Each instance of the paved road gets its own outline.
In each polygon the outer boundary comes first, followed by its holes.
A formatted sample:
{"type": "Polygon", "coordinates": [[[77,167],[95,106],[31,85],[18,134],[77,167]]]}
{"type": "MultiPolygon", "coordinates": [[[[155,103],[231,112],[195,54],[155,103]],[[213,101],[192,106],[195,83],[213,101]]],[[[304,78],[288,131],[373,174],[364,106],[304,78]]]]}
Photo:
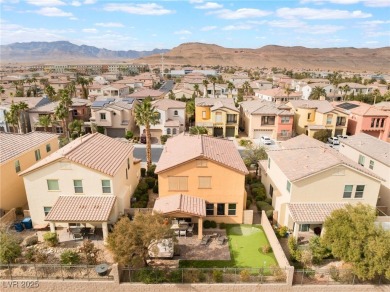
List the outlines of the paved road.
{"type": "Polygon", "coordinates": [[[172,80],[167,80],[160,88],[159,90],[164,92],[167,93],[171,90],[173,89],[174,85],[174,81],[172,80]]]}

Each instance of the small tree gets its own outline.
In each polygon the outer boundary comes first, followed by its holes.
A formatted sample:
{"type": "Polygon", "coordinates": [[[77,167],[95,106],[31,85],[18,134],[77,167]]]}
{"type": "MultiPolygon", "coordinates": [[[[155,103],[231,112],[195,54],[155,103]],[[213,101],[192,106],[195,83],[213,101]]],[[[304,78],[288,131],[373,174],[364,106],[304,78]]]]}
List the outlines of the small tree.
{"type": "Polygon", "coordinates": [[[208,132],[206,128],[204,127],[198,126],[194,126],[189,129],[190,134],[196,135],[203,134],[208,134],[208,132]]]}
{"type": "Polygon", "coordinates": [[[80,252],[84,255],[86,263],[89,265],[96,265],[97,263],[97,258],[100,251],[99,249],[95,247],[94,243],[90,240],[85,240],[83,241],[83,245],[80,249],[80,252]]]}
{"type": "Polygon", "coordinates": [[[311,251],[313,263],[317,264],[321,263],[323,259],[328,257],[331,255],[331,251],[322,243],[322,239],[318,236],[314,236],[310,239],[309,243],[309,247],[311,251]]]}
{"type": "Polygon", "coordinates": [[[74,251],[70,250],[66,250],[68,251],[64,251],[60,256],[61,262],[61,264],[72,265],[79,264],[80,262],[80,257],[78,253],[74,251]]]}
{"type": "Polygon", "coordinates": [[[256,166],[259,160],[264,160],[268,158],[267,154],[264,147],[263,146],[253,145],[248,145],[246,148],[246,149],[243,154],[243,159],[246,166],[249,167],[249,166],[255,164],[256,166]]]}
{"type": "Polygon", "coordinates": [[[313,134],[313,138],[325,143],[327,142],[327,140],[330,136],[328,130],[324,129],[320,129],[322,130],[317,131],[313,134]]]}
{"type": "Polygon", "coordinates": [[[5,231],[6,230],[2,229],[0,231],[0,263],[1,263],[5,264],[14,262],[16,258],[20,256],[22,251],[18,241],[16,237],[10,233],[5,231]]]}

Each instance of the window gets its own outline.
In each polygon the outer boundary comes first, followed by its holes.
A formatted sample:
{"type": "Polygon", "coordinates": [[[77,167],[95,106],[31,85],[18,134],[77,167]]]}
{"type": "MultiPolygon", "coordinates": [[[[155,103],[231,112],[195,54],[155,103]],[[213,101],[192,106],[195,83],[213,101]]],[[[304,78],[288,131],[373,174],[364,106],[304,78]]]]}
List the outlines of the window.
{"type": "Polygon", "coordinates": [[[237,115],[233,114],[227,114],[227,123],[236,123],[237,121],[237,115]]]}
{"type": "Polygon", "coordinates": [[[19,160],[16,160],[15,163],[15,169],[16,173],[20,172],[21,170],[20,164],[19,160]]]}
{"type": "Polygon", "coordinates": [[[337,117],[336,127],[337,126],[345,126],[346,122],[346,118],[344,117],[337,117]]]}
{"type": "Polygon", "coordinates": [[[176,109],[174,112],[174,116],[178,116],[178,111],[176,109]]]}
{"type": "Polygon", "coordinates": [[[213,216],[214,214],[214,204],[207,203],[206,206],[206,215],[209,216],[213,216]]]}
{"type": "Polygon", "coordinates": [[[50,144],[46,144],[46,151],[47,153],[51,151],[51,145],[50,144]]]}
{"type": "Polygon", "coordinates": [[[171,134],[171,130],[172,129],[168,128],[167,128],[166,132],[167,130],[167,135],[170,135],[171,134]]]}
{"type": "Polygon", "coordinates": [[[177,129],[175,128],[173,128],[172,133],[174,135],[178,134],[177,133],[177,129]]]}
{"type": "Polygon", "coordinates": [[[61,127],[56,127],[56,133],[58,134],[62,134],[63,132],[63,128],[61,127]]]}
{"type": "Polygon", "coordinates": [[[289,193],[290,193],[291,187],[291,183],[288,179],[287,182],[286,188],[289,193]]]}
{"type": "Polygon", "coordinates": [[[381,126],[383,129],[385,120],[383,117],[381,120],[381,126]]]}
{"type": "Polygon", "coordinates": [[[273,195],[273,190],[274,190],[272,185],[270,183],[269,194],[272,199],[273,195]]]}
{"type": "Polygon", "coordinates": [[[197,160],[197,167],[207,167],[207,160],[197,160]]]}
{"type": "Polygon", "coordinates": [[[264,125],[274,125],[275,123],[275,116],[262,116],[261,120],[261,124],[264,125]]]}
{"type": "Polygon", "coordinates": [[[200,176],[198,177],[199,181],[199,185],[198,188],[203,189],[207,189],[211,188],[211,176],[200,176]]]}
{"type": "Polygon", "coordinates": [[[290,117],[288,116],[282,116],[281,118],[281,122],[282,124],[286,124],[290,122],[290,117]]]}
{"type": "Polygon", "coordinates": [[[223,203],[218,203],[217,206],[217,215],[225,215],[225,204],[223,203]]]}
{"type": "Polygon", "coordinates": [[[59,184],[58,180],[54,180],[50,179],[48,180],[47,181],[48,190],[50,191],[59,191],[59,184]]]}
{"type": "Polygon", "coordinates": [[[374,161],[372,160],[370,160],[369,167],[372,171],[374,168],[374,161]]]}
{"type": "Polygon", "coordinates": [[[307,120],[310,120],[311,118],[311,113],[308,113],[307,118],[307,120]]]}
{"type": "Polygon", "coordinates": [[[45,216],[47,216],[50,211],[51,211],[52,207],[43,207],[45,216]]]}
{"type": "Polygon", "coordinates": [[[172,176],[168,178],[169,188],[170,191],[184,191],[188,190],[188,177],[184,176],[172,176]]]}
{"type": "Polygon", "coordinates": [[[105,193],[111,193],[111,187],[110,180],[103,180],[101,181],[102,183],[102,192],[105,193]]]}
{"type": "Polygon", "coordinates": [[[358,164],[362,166],[364,166],[365,162],[365,156],[361,155],[359,155],[359,157],[358,164]]]}
{"type": "Polygon", "coordinates": [[[310,228],[310,225],[308,224],[300,224],[299,227],[299,231],[302,232],[308,232],[310,228]]]}
{"type": "Polygon", "coordinates": [[[38,149],[36,150],[35,151],[35,157],[36,161],[40,160],[41,158],[40,150],[38,149]]]}
{"type": "Polygon", "coordinates": [[[215,114],[215,120],[217,123],[221,123],[222,121],[222,113],[218,112],[215,114]]]}
{"type": "Polygon", "coordinates": [[[355,194],[355,198],[363,198],[363,195],[365,186],[363,185],[357,185],[356,188],[355,194]]]}
{"type": "Polygon", "coordinates": [[[228,204],[228,215],[230,215],[235,216],[236,214],[236,204],[228,204]]]}
{"type": "Polygon", "coordinates": [[[82,180],[73,180],[74,188],[75,193],[83,193],[83,191],[82,180]]]}
{"type": "Polygon", "coordinates": [[[100,120],[106,120],[106,113],[100,113],[100,120]]]}
{"type": "Polygon", "coordinates": [[[328,125],[332,123],[332,119],[333,115],[329,114],[327,116],[326,124],[328,125]]]}
{"type": "Polygon", "coordinates": [[[353,187],[353,185],[345,185],[344,189],[343,198],[351,198],[353,187]]]}
{"type": "Polygon", "coordinates": [[[202,111],[202,118],[205,119],[206,119],[206,111],[202,111]]]}
{"type": "Polygon", "coordinates": [[[375,125],[375,118],[372,118],[371,121],[371,127],[372,129],[375,125]]]}
{"type": "Polygon", "coordinates": [[[281,130],[281,137],[288,137],[289,131],[287,130],[281,130]]]}

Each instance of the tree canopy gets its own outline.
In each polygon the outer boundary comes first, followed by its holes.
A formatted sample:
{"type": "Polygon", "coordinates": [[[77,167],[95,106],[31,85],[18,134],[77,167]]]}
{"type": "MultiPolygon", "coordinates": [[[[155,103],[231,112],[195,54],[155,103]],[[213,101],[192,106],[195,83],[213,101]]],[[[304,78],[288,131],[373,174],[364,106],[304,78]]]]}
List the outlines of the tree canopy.
{"type": "Polygon", "coordinates": [[[248,167],[253,164],[257,164],[259,160],[264,160],[268,158],[268,156],[263,146],[255,145],[248,145],[243,153],[243,159],[246,166],[248,167]]]}

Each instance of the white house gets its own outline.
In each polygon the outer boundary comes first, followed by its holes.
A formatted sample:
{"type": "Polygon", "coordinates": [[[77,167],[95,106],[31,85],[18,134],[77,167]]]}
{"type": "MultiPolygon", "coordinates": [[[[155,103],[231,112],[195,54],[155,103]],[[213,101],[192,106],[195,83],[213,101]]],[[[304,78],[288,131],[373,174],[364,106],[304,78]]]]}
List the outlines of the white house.
{"type": "Polygon", "coordinates": [[[334,94],[334,86],[330,84],[318,83],[311,83],[306,85],[301,88],[302,94],[302,99],[307,100],[308,100],[311,94],[316,87],[319,87],[325,90],[326,96],[327,97],[334,94]]]}

